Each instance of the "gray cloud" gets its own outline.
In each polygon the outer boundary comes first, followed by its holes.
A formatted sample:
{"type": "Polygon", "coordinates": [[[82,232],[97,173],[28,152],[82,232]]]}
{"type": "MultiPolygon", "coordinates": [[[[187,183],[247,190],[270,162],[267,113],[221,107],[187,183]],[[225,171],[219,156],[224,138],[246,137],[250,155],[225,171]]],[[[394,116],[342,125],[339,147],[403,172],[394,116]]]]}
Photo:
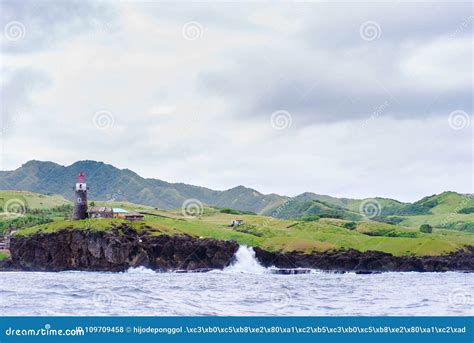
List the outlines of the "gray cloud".
{"type": "Polygon", "coordinates": [[[55,45],[76,35],[85,32],[111,30],[115,24],[115,14],[112,7],[106,5],[106,3],[89,1],[77,1],[73,0],[65,1],[39,1],[27,0],[21,1],[7,0],[0,3],[1,12],[0,19],[0,24],[4,32],[8,24],[12,22],[18,22],[22,25],[23,35],[21,39],[15,40],[3,39],[1,47],[3,52],[14,53],[24,53],[51,48],[55,45]]]}
{"type": "Polygon", "coordinates": [[[143,176],[222,189],[241,184],[263,191],[292,195],[307,191],[350,197],[384,196],[413,201],[425,195],[449,189],[467,192],[471,183],[472,135],[469,129],[453,130],[448,124],[448,114],[454,110],[472,111],[472,43],[468,4],[458,3],[396,4],[288,3],[276,4],[218,3],[204,4],[148,2],[2,2],[1,18],[3,26],[15,19],[25,25],[26,33],[22,40],[11,41],[2,36],[1,53],[5,66],[2,71],[2,117],[7,124],[19,111],[26,116],[4,140],[3,168],[12,169],[31,159],[53,160],[66,165],[80,159],[100,160],[139,172],[143,176]],[[292,126],[284,130],[273,130],[269,117],[275,110],[288,110],[292,116],[292,126]],[[380,36],[371,41],[360,36],[360,25],[367,21],[375,21],[381,28],[380,36]],[[203,27],[202,37],[191,41],[182,36],[183,24],[195,20],[203,27]],[[95,112],[109,110],[114,120],[110,128],[100,129],[93,122],[95,112]]]}
{"type": "Polygon", "coordinates": [[[311,122],[321,122],[360,119],[369,117],[382,105],[388,102],[383,115],[399,118],[424,118],[434,115],[445,115],[458,107],[472,111],[471,90],[466,80],[472,73],[472,47],[461,50],[462,55],[448,55],[454,40],[464,39],[463,44],[470,46],[470,30],[469,3],[405,4],[324,4],[295,5],[274,24],[274,30],[269,32],[269,40],[262,45],[236,51],[222,56],[223,64],[233,67],[214,66],[200,72],[199,83],[203,96],[225,97],[231,102],[237,116],[267,116],[275,110],[284,109],[292,113],[296,122],[305,125],[311,122]],[[359,28],[367,20],[375,21],[380,28],[380,37],[371,42],[361,39],[359,28]],[[452,74],[439,72],[448,65],[457,66],[456,73],[465,73],[466,77],[463,84],[459,82],[453,87],[448,86],[452,74]],[[424,74],[417,75],[407,68],[422,70],[431,59],[444,54],[446,58],[424,74]],[[302,30],[289,34],[278,32],[279,25],[285,28],[285,22],[301,22],[302,30]],[[418,66],[417,54],[424,54],[424,60],[418,66]]]}
{"type": "Polygon", "coordinates": [[[25,67],[26,68],[11,70],[2,70],[4,79],[0,87],[1,111],[1,124],[2,128],[1,133],[3,137],[13,134],[15,129],[19,122],[23,120],[27,111],[31,108],[32,104],[31,96],[34,92],[47,87],[50,81],[44,73],[31,68],[25,67]]]}

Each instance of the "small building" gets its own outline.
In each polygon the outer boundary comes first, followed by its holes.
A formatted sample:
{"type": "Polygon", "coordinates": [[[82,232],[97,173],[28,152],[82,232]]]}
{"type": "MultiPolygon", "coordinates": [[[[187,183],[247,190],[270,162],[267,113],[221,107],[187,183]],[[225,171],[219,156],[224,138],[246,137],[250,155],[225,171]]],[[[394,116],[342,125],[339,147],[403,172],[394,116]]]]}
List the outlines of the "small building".
{"type": "Polygon", "coordinates": [[[93,206],[95,207],[90,207],[88,211],[88,217],[92,219],[97,218],[112,218],[114,217],[114,213],[112,208],[108,207],[99,207],[93,206]]]}
{"type": "Polygon", "coordinates": [[[244,224],[244,221],[239,219],[235,219],[233,220],[232,221],[231,225],[232,227],[236,226],[239,226],[244,224]]]}
{"type": "Polygon", "coordinates": [[[121,208],[113,208],[113,217],[116,218],[122,218],[123,215],[127,213],[130,213],[126,210],[121,208]]]}
{"type": "Polygon", "coordinates": [[[125,210],[121,208],[113,208],[113,217],[132,221],[139,221],[144,219],[144,215],[140,213],[136,212],[130,212],[125,210]]]}
{"type": "Polygon", "coordinates": [[[123,215],[123,219],[129,220],[132,221],[139,221],[144,220],[144,215],[140,213],[136,212],[129,212],[123,215]]]}

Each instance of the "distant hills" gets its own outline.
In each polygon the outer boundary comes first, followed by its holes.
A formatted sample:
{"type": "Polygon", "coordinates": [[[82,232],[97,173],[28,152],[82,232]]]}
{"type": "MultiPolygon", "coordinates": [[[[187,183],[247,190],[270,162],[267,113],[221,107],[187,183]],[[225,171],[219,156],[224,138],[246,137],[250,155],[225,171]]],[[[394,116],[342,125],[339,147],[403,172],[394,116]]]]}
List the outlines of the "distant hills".
{"type": "Polygon", "coordinates": [[[72,199],[74,182],[79,171],[85,171],[90,189],[89,199],[124,201],[166,209],[180,208],[186,199],[197,199],[207,205],[248,211],[280,218],[300,218],[321,215],[331,215],[350,220],[359,220],[364,218],[365,207],[374,211],[368,214],[374,220],[403,222],[410,216],[439,215],[452,213],[456,215],[466,214],[469,220],[474,214],[474,198],[454,192],[445,192],[441,194],[426,197],[414,203],[405,203],[386,198],[360,199],[339,198],[311,193],[304,193],[292,198],[275,194],[263,194],[253,189],[242,186],[238,186],[224,191],[217,191],[202,187],[180,183],[169,183],[161,180],[145,178],[128,169],[120,169],[105,163],[87,160],[77,162],[69,166],[64,166],[51,162],[46,162],[31,160],[14,171],[0,171],[0,189],[29,191],[46,194],[61,194],[67,199],[72,199]],[[370,201],[376,204],[377,208],[371,207],[370,201]]]}
{"type": "Polygon", "coordinates": [[[80,161],[68,166],[64,166],[51,162],[45,162],[32,160],[26,163],[16,170],[10,171],[0,171],[0,190],[21,190],[49,194],[59,194],[68,199],[72,199],[73,189],[77,174],[81,171],[85,172],[90,189],[89,198],[99,200],[109,200],[128,201],[164,209],[180,208],[184,201],[191,198],[197,199],[208,205],[246,210],[260,213],[276,204],[284,202],[288,198],[274,194],[264,195],[255,190],[241,186],[224,191],[217,191],[202,187],[178,183],[170,183],[156,179],[143,178],[129,169],[119,169],[111,165],[94,161],[80,161]]]}

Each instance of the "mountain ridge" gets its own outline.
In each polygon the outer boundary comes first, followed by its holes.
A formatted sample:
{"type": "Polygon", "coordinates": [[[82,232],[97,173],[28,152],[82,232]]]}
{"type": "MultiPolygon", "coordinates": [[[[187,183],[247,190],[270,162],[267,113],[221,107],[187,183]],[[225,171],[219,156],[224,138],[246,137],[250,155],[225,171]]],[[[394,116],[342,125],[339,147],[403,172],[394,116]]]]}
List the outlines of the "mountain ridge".
{"type": "MultiPolygon", "coordinates": [[[[61,194],[67,199],[72,199],[73,193],[72,188],[77,174],[81,171],[85,171],[90,189],[89,198],[96,200],[112,200],[125,201],[152,206],[157,208],[170,209],[181,207],[184,201],[188,199],[196,199],[210,206],[234,208],[239,210],[250,211],[266,215],[285,218],[299,217],[307,215],[336,214],[349,219],[360,219],[360,208],[367,199],[338,198],[333,196],[317,194],[312,192],[305,192],[293,197],[273,193],[264,194],[254,189],[239,185],[226,190],[213,190],[209,188],[183,183],[172,183],[158,179],[142,177],[130,169],[120,169],[112,165],[100,161],[86,160],[77,161],[67,167],[50,161],[30,160],[17,169],[8,171],[0,171],[0,190],[19,190],[50,194],[61,194]]],[[[373,199],[380,203],[381,207],[379,215],[385,216],[403,214],[429,213],[430,209],[436,205],[436,197],[451,193],[460,194],[455,192],[445,192],[438,195],[431,195],[413,203],[406,203],[393,199],[380,197],[368,198],[373,199]]]]}

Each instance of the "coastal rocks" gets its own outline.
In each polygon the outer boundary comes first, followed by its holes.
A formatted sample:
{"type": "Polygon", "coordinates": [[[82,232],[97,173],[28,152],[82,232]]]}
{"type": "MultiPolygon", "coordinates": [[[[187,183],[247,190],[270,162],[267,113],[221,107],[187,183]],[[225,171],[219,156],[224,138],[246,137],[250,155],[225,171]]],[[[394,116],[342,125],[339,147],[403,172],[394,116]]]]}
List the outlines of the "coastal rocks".
{"type": "Polygon", "coordinates": [[[124,225],[109,231],[75,230],[65,230],[48,234],[41,233],[26,237],[13,237],[11,244],[11,262],[9,267],[24,270],[47,271],[78,270],[101,271],[111,271],[115,272],[127,270],[128,268],[142,266],[156,270],[191,270],[203,268],[221,269],[230,264],[238,247],[235,242],[221,241],[210,239],[200,239],[185,235],[178,235],[170,236],[166,235],[154,236],[141,235],[130,227],[124,225]]]}
{"type": "Polygon", "coordinates": [[[254,248],[256,256],[260,263],[266,267],[274,266],[280,268],[313,268],[322,270],[343,272],[352,271],[362,274],[367,273],[394,271],[440,272],[451,271],[459,271],[474,272],[474,247],[469,247],[464,251],[458,251],[447,255],[439,256],[396,256],[386,253],[378,251],[370,251],[362,252],[354,250],[344,250],[319,253],[305,254],[295,252],[283,253],[275,253],[266,251],[259,248],[254,248]]]}
{"type": "MultiPolygon", "coordinates": [[[[11,259],[0,262],[0,269],[5,270],[57,271],[70,270],[105,271],[118,272],[141,266],[160,271],[193,272],[204,272],[213,269],[222,269],[230,265],[237,255],[238,243],[231,241],[223,241],[207,238],[198,238],[185,235],[153,235],[145,231],[138,232],[125,224],[107,231],[70,229],[52,233],[40,233],[30,236],[13,236],[11,243],[11,259]]],[[[474,272],[474,247],[469,247],[464,250],[441,256],[396,256],[378,251],[369,251],[343,250],[306,254],[295,252],[271,252],[258,248],[254,248],[255,254],[250,257],[265,267],[279,267],[279,274],[293,274],[306,273],[308,268],[336,272],[353,272],[364,274],[392,271],[442,272],[447,271],[474,272]]]]}
{"type": "Polygon", "coordinates": [[[230,264],[239,245],[232,241],[220,241],[208,238],[203,239],[199,239],[188,236],[177,235],[173,236],[162,235],[157,237],[148,237],[144,238],[143,243],[146,247],[149,260],[148,266],[153,269],[164,270],[196,270],[209,268],[216,269],[222,269],[230,264]]]}

